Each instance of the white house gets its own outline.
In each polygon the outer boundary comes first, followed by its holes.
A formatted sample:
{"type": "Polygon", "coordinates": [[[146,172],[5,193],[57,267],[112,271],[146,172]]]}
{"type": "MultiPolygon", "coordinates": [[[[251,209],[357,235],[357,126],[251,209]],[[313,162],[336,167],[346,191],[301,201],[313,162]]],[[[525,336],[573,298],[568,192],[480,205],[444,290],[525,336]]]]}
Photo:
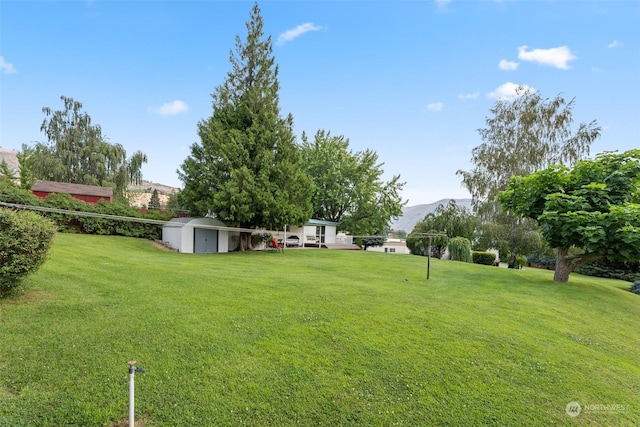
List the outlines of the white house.
{"type": "Polygon", "coordinates": [[[327,244],[336,244],[336,238],[338,223],[324,220],[310,219],[304,226],[288,226],[286,232],[286,238],[287,246],[314,247],[321,247],[327,244]]]}
{"type": "Polygon", "coordinates": [[[239,242],[239,232],[226,230],[224,223],[217,219],[206,217],[200,218],[175,218],[166,223],[163,227],[162,234],[162,240],[168,246],[180,252],[189,253],[225,253],[236,248],[239,242]]]}
{"type": "Polygon", "coordinates": [[[410,250],[406,245],[406,241],[403,239],[387,239],[382,246],[378,246],[368,247],[366,251],[379,252],[391,253],[404,254],[410,254],[410,250]]]}
{"type": "MultiPolygon", "coordinates": [[[[189,253],[225,253],[236,249],[239,243],[239,231],[230,230],[220,220],[208,217],[200,218],[175,218],[164,224],[162,232],[162,240],[168,246],[180,252],[189,253]]],[[[328,221],[311,219],[305,225],[287,227],[286,231],[267,231],[275,237],[285,240],[287,247],[320,247],[343,248],[342,242],[336,242],[337,227],[339,223],[328,221]]]]}

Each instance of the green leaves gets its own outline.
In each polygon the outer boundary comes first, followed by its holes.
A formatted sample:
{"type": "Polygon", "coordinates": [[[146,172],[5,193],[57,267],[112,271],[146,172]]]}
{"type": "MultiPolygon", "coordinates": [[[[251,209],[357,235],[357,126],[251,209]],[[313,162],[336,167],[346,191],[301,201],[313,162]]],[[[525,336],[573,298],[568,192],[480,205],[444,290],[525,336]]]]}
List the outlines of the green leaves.
{"type": "Polygon", "coordinates": [[[314,218],[340,222],[340,229],[355,235],[373,235],[385,232],[391,218],[401,215],[403,203],[400,194],[404,184],[397,175],[387,182],[380,180],[384,171],[376,153],[369,149],[355,153],[349,149],[349,140],[342,136],[334,136],[323,130],[318,130],[315,135],[313,142],[309,141],[306,135],[302,135],[301,153],[303,166],[306,172],[313,180],[314,190],[312,201],[314,218]]]}
{"type": "Polygon", "coordinates": [[[0,296],[14,290],[19,284],[23,277],[34,272],[44,263],[48,251],[51,245],[56,230],[54,224],[50,221],[35,213],[28,211],[12,211],[8,209],[0,208],[0,296]]]}
{"type": "Polygon", "coordinates": [[[34,179],[38,179],[90,185],[110,186],[114,188],[114,194],[123,198],[129,183],[139,184],[142,180],[141,166],[148,161],[146,155],[139,151],[127,160],[125,149],[119,144],[110,144],[102,134],[100,126],[91,124],[91,117],[85,112],[81,112],[82,104],[68,97],[61,96],[65,109],[53,111],[50,107],[44,107],[45,118],[40,129],[47,137],[48,143],[37,142],[34,147],[23,146],[23,154],[20,158],[22,168],[26,169],[25,176],[21,178],[23,187],[29,187],[34,179]]]}
{"type": "Polygon", "coordinates": [[[463,184],[471,193],[477,213],[490,216],[496,213],[495,199],[498,193],[506,189],[512,176],[524,176],[554,164],[574,164],[588,154],[591,143],[600,136],[600,128],[594,120],[587,124],[581,123],[575,131],[572,130],[574,99],[567,102],[560,94],[551,99],[543,99],[539,93],[525,88],[520,88],[515,99],[511,101],[499,99],[491,110],[492,115],[486,119],[486,127],[478,130],[483,143],[472,150],[472,162],[475,166],[473,170],[456,172],[463,178],[463,184]]]}
{"type": "Polygon", "coordinates": [[[420,221],[416,224],[407,241],[407,245],[413,254],[427,255],[428,238],[424,237],[416,237],[415,234],[424,233],[442,233],[448,236],[432,238],[432,251],[434,256],[441,257],[446,249],[450,238],[463,237],[470,241],[473,237],[477,221],[473,215],[464,207],[456,204],[455,200],[451,200],[447,205],[439,205],[434,212],[426,214],[424,219],[420,221]]]}
{"type": "Polygon", "coordinates": [[[178,174],[184,185],[182,200],[185,206],[194,213],[202,215],[212,213],[229,225],[251,228],[261,227],[280,228],[285,225],[298,225],[309,219],[311,214],[310,198],[312,187],[310,179],[302,170],[299,153],[293,132],[292,116],[280,117],[277,72],[273,56],[270,37],[264,38],[262,18],[257,4],[253,7],[247,27],[248,33],[244,42],[236,36],[235,53],[230,54],[231,70],[223,83],[216,88],[213,94],[213,111],[211,117],[198,123],[200,142],[192,145],[190,155],[182,164],[178,174]]]}
{"type": "MultiPolygon", "coordinates": [[[[640,179],[640,150],[630,150],[624,153],[602,153],[592,160],[579,161],[573,169],[559,169],[553,166],[525,177],[512,178],[506,191],[502,192],[498,197],[504,208],[538,220],[543,235],[552,247],[565,248],[575,246],[584,250],[584,259],[600,256],[613,260],[640,261],[640,205],[636,204],[640,179]]],[[[580,265],[579,260],[572,265],[580,265]]]]}

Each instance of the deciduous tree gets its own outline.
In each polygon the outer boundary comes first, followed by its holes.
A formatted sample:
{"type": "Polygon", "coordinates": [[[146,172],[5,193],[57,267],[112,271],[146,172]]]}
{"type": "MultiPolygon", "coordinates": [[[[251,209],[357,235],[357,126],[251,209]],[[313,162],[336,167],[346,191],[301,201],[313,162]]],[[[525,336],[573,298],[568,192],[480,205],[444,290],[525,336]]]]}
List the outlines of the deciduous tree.
{"type": "Polygon", "coordinates": [[[509,266],[514,267],[517,253],[535,247],[535,232],[530,223],[502,211],[496,199],[497,194],[505,189],[511,176],[523,176],[553,164],[571,165],[588,155],[591,143],[600,136],[600,128],[594,120],[589,123],[581,123],[573,130],[573,112],[575,98],[567,102],[560,94],[551,99],[545,99],[537,92],[527,88],[519,87],[514,100],[498,99],[490,111],[492,115],[485,120],[486,127],[478,130],[483,143],[472,150],[472,161],[474,168],[470,171],[457,170],[457,174],[462,177],[462,184],[471,193],[474,212],[482,222],[486,237],[490,237],[500,247],[507,247],[509,252],[509,266]]]}
{"type": "Polygon", "coordinates": [[[493,115],[485,119],[486,127],[478,130],[483,143],[472,150],[472,161],[474,168],[470,171],[457,170],[457,174],[462,177],[462,184],[471,194],[475,212],[482,219],[492,219],[493,215],[500,212],[496,197],[499,192],[505,189],[511,176],[524,176],[553,164],[572,165],[589,154],[590,144],[600,136],[601,129],[594,120],[587,124],[581,122],[576,130],[572,129],[575,98],[567,102],[560,94],[552,99],[545,99],[537,92],[527,88],[520,87],[514,100],[498,99],[490,111],[493,115]]]}
{"type": "MultiPolygon", "coordinates": [[[[213,115],[197,124],[200,142],[191,145],[191,154],[182,164],[178,174],[184,185],[182,200],[187,208],[197,214],[211,213],[231,226],[246,228],[264,227],[277,230],[286,225],[300,225],[311,217],[310,199],[312,183],[300,165],[300,153],[295,139],[292,116],[280,117],[278,67],[272,54],[271,36],[264,38],[263,23],[259,7],[255,3],[246,26],[247,36],[244,42],[236,35],[235,51],[230,54],[231,69],[223,83],[216,88],[213,94],[213,115]]],[[[241,232],[239,250],[251,248],[251,232],[241,232]]]]}
{"type": "Polygon", "coordinates": [[[554,280],[567,283],[570,273],[577,267],[589,261],[604,258],[614,261],[640,261],[640,150],[631,150],[624,153],[602,153],[593,160],[581,160],[571,169],[558,164],[523,177],[512,177],[505,191],[499,193],[499,200],[504,208],[517,214],[537,220],[540,225],[543,236],[551,246],[556,248],[556,268],[554,280]],[[571,255],[568,250],[572,246],[582,249],[582,253],[571,255]]]}
{"type": "Polygon", "coordinates": [[[476,218],[463,206],[459,206],[454,200],[450,200],[447,205],[439,205],[434,212],[428,213],[423,220],[416,223],[412,232],[407,239],[407,245],[413,254],[423,255],[427,255],[426,250],[428,246],[428,238],[419,236],[420,233],[439,233],[446,234],[447,237],[436,237],[432,238],[432,256],[441,258],[447,248],[450,238],[463,237],[469,240],[473,238],[477,222],[476,218]]]}
{"type": "Polygon", "coordinates": [[[349,149],[349,140],[343,136],[334,136],[323,130],[318,130],[312,142],[303,133],[301,146],[304,168],[315,184],[312,200],[314,218],[332,221],[340,223],[340,229],[355,235],[377,235],[385,232],[391,219],[401,215],[403,203],[400,193],[404,185],[399,175],[394,175],[390,181],[385,182],[381,179],[383,163],[378,163],[378,155],[371,149],[355,152],[349,149]]]}

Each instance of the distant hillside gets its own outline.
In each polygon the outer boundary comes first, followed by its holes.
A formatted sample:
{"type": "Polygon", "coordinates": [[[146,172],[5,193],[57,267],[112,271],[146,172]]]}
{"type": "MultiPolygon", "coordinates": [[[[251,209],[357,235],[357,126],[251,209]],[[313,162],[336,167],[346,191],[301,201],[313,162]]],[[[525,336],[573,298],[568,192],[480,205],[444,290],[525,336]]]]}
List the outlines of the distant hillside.
{"type": "Polygon", "coordinates": [[[136,192],[146,192],[151,193],[155,190],[157,190],[159,194],[164,194],[169,195],[179,191],[179,188],[173,187],[166,185],[143,180],[141,184],[137,185],[130,185],[128,188],[129,191],[136,192]]]}
{"type": "Polygon", "coordinates": [[[144,181],[139,185],[130,185],[128,188],[129,193],[128,197],[130,202],[133,206],[146,207],[150,202],[151,197],[154,190],[157,190],[161,206],[166,206],[170,195],[179,191],[181,189],[165,185],[148,181],[144,181]]]}
{"type": "Polygon", "coordinates": [[[17,157],[17,152],[13,150],[7,149],[0,147],[0,164],[4,160],[7,164],[10,170],[17,174],[20,168],[19,163],[17,157]]]}
{"type": "MultiPolygon", "coordinates": [[[[438,206],[448,204],[451,199],[443,199],[430,204],[424,204],[413,206],[405,206],[403,209],[403,215],[389,225],[394,230],[403,230],[409,233],[412,231],[416,223],[422,220],[426,215],[426,214],[434,212],[438,206]]],[[[459,206],[463,206],[470,210],[471,210],[471,199],[453,199],[459,206]]]]}

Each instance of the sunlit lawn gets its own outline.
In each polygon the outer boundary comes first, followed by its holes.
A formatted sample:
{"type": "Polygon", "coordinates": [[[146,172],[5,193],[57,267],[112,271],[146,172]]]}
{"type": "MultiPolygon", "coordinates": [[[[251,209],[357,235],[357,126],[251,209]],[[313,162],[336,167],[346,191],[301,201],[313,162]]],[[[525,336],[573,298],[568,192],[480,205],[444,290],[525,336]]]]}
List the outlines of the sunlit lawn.
{"type": "Polygon", "coordinates": [[[134,359],[148,372],[136,375],[136,414],[145,426],[209,426],[214,425],[301,426],[435,426],[640,425],[640,296],[625,291],[631,283],[572,275],[569,284],[555,284],[550,271],[527,269],[520,271],[437,260],[431,262],[431,280],[426,281],[426,258],[359,251],[289,250],[282,254],[268,252],[198,255],[162,251],[143,239],[58,234],[47,264],[27,281],[28,290],[20,296],[0,301],[0,426],[97,426],[128,425],[128,360],[134,359]],[[566,404],[579,401],[583,411],[576,418],[566,415],[566,404]]]}

